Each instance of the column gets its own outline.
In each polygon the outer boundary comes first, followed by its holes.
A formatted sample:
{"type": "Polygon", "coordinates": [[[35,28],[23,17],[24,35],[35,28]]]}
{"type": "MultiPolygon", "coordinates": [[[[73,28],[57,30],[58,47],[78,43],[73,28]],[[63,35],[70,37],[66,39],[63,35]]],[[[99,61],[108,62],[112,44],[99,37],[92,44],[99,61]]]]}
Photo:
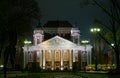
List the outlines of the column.
{"type": "Polygon", "coordinates": [[[43,54],[41,49],[40,51],[40,67],[42,67],[43,61],[42,63],[43,58],[43,54]]]}
{"type": "Polygon", "coordinates": [[[24,69],[26,66],[26,57],[25,59],[26,55],[26,52],[24,50],[24,69]]]}
{"type": "Polygon", "coordinates": [[[80,37],[78,33],[78,45],[80,45],[80,37]]]}
{"type": "Polygon", "coordinates": [[[70,58],[70,63],[69,61],[70,69],[72,69],[72,64],[73,60],[72,62],[73,58],[73,50],[69,50],[70,58]]]}
{"type": "Polygon", "coordinates": [[[52,52],[52,70],[54,70],[54,50],[50,51],[52,52]]]}
{"type": "Polygon", "coordinates": [[[37,51],[33,51],[33,56],[34,54],[33,58],[33,62],[37,62],[37,51]]]}
{"type": "Polygon", "coordinates": [[[36,36],[34,34],[34,45],[38,44],[37,43],[36,36]]]}
{"type": "Polygon", "coordinates": [[[45,50],[43,50],[43,69],[45,69],[45,50]]]}
{"type": "Polygon", "coordinates": [[[27,55],[27,58],[26,63],[28,67],[29,65],[29,50],[26,55],[27,55]]]}
{"type": "Polygon", "coordinates": [[[92,55],[90,50],[89,54],[90,52],[90,65],[92,63],[91,59],[92,55]]]}
{"type": "Polygon", "coordinates": [[[60,55],[61,57],[61,70],[63,70],[63,54],[64,50],[61,50],[60,54],[61,53],[60,55]]]}
{"type": "Polygon", "coordinates": [[[81,66],[82,62],[81,57],[82,55],[81,50],[78,50],[78,61],[80,69],[81,69],[81,68],[82,64],[81,66]]]}
{"type": "Polygon", "coordinates": [[[87,60],[87,66],[89,63],[89,52],[87,51],[86,50],[87,54],[86,52],[87,56],[86,54],[87,58],[86,56],[87,60]]]}

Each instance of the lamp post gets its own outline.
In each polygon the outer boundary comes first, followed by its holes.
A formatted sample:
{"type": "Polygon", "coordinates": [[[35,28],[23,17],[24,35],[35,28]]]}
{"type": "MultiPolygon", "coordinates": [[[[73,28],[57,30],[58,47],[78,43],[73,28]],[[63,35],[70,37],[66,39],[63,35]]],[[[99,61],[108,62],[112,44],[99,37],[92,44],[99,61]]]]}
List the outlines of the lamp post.
{"type": "Polygon", "coordinates": [[[24,44],[27,45],[31,44],[31,41],[26,40],[25,39],[24,44]]]}
{"type": "Polygon", "coordinates": [[[85,53],[86,51],[86,44],[90,43],[89,42],[88,40],[82,40],[81,43],[85,45],[85,53]]]}
{"type": "Polygon", "coordinates": [[[100,28],[91,28],[90,31],[93,32],[100,32],[100,28]]]}
{"type": "Polygon", "coordinates": [[[88,56],[87,58],[86,46],[89,42],[88,40],[82,40],[81,43],[85,46],[84,49],[83,59],[84,59],[82,62],[84,70],[85,72],[85,68],[87,64],[87,60],[88,56]]]}
{"type": "MultiPolygon", "coordinates": [[[[29,61],[29,45],[33,42],[26,40],[25,39],[24,43],[27,48],[27,65],[29,61]]],[[[24,69],[26,64],[26,58],[25,60],[26,55],[25,57],[26,53],[24,51],[24,69]]]]}
{"type": "MultiPolygon", "coordinates": [[[[100,28],[92,28],[90,29],[90,32],[92,32],[92,33],[99,33],[100,32],[100,28]]],[[[95,52],[94,61],[95,61],[95,70],[97,71],[97,62],[98,60],[97,60],[97,54],[95,52]]],[[[94,50],[94,53],[97,49],[96,48],[97,48],[97,45],[96,45],[96,39],[94,38],[94,43],[93,46],[94,48],[93,49],[94,50]],[[96,47],[96,48],[95,48],[96,47]]],[[[100,47],[99,48],[100,49],[100,47]]],[[[99,51],[101,51],[99,50],[99,51]]],[[[99,58],[100,59],[100,58],[99,58]]]]}

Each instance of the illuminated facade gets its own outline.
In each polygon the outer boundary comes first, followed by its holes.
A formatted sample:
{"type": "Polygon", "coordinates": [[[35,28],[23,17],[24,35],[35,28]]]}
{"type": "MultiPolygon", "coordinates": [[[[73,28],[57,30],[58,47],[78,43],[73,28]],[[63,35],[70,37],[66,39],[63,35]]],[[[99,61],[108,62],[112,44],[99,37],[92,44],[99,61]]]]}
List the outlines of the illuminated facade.
{"type": "MultiPolygon", "coordinates": [[[[29,65],[34,62],[43,69],[50,70],[72,70],[73,66],[73,63],[76,62],[78,63],[80,67],[83,67],[83,65],[91,64],[91,50],[92,46],[90,45],[88,45],[84,46],[80,45],[80,31],[79,29],[74,27],[68,26],[66,25],[70,25],[65,23],[67,22],[59,22],[60,24],[56,24],[56,26],[58,28],[53,27],[55,26],[51,27],[49,26],[48,28],[47,25],[44,29],[40,29],[38,28],[34,30],[34,36],[33,34],[34,40],[34,45],[30,46],[29,45],[25,45],[23,48],[24,52],[24,67],[28,66],[29,65]],[[50,36],[50,38],[44,36],[49,35],[44,33],[49,33],[53,34],[48,36],[50,36]],[[62,26],[60,26],[64,24],[67,26],[62,26]],[[53,37],[51,37],[52,35],[53,37]],[[54,36],[53,35],[54,33],[54,36]],[[65,38],[66,37],[68,38],[65,38]],[[48,39],[45,39],[46,38],[48,39]]],[[[57,21],[53,22],[55,23],[57,21]]],[[[58,20],[57,22],[58,23],[58,20]]]]}

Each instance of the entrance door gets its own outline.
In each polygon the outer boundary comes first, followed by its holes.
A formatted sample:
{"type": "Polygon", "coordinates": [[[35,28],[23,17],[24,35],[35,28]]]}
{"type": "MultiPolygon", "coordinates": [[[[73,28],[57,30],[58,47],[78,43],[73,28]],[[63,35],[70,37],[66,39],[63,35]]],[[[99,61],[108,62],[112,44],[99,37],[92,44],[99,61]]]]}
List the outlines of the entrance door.
{"type": "Polygon", "coordinates": [[[46,62],[46,68],[47,70],[51,70],[51,69],[52,65],[51,67],[52,63],[51,61],[48,62],[46,62]]]}
{"type": "Polygon", "coordinates": [[[54,59],[55,57],[54,62],[55,70],[60,70],[61,65],[60,67],[61,63],[60,65],[60,59],[61,55],[60,57],[61,50],[55,50],[54,53],[54,59]]]}
{"type": "Polygon", "coordinates": [[[60,62],[55,62],[55,70],[60,70],[60,62]]]}
{"type": "Polygon", "coordinates": [[[64,68],[64,70],[68,70],[69,68],[69,61],[65,61],[63,62],[64,68]]]}

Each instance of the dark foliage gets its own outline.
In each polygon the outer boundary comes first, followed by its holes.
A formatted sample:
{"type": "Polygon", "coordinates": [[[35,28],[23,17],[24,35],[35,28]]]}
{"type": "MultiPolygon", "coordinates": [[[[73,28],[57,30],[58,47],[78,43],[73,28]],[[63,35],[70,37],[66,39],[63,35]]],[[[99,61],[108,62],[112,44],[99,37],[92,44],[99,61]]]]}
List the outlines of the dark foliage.
{"type": "MultiPolygon", "coordinates": [[[[1,34],[0,39],[0,55],[3,50],[4,54],[4,73],[6,73],[6,69],[7,63],[9,59],[10,56],[10,60],[13,68],[14,68],[14,62],[16,51],[17,40],[22,37],[24,38],[27,34],[28,35],[32,28],[31,27],[31,23],[32,19],[36,19],[39,20],[40,18],[40,13],[39,9],[40,10],[38,6],[36,1],[34,0],[0,0],[0,36],[1,34]]],[[[5,76],[4,76],[5,78],[7,77],[5,76]]]]}

